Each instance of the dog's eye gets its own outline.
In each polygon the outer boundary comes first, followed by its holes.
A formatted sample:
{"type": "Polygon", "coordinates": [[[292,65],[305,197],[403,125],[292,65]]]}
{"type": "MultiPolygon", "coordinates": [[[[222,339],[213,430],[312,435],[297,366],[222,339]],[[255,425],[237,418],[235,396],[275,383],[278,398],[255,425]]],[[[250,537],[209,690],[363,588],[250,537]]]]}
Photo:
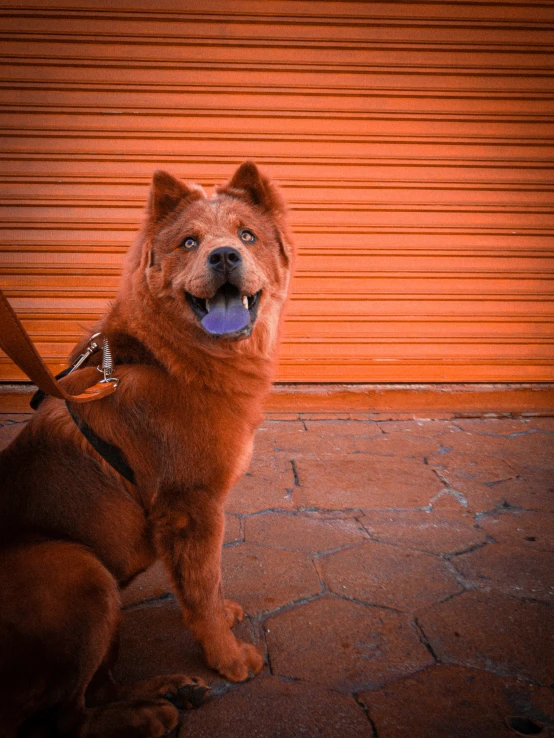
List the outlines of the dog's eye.
{"type": "Polygon", "coordinates": [[[249,243],[251,244],[256,242],[257,238],[253,232],[247,229],[241,229],[239,232],[239,236],[241,240],[245,243],[249,243]]]}
{"type": "Polygon", "coordinates": [[[198,245],[198,240],[192,236],[188,236],[182,241],[181,246],[183,248],[187,250],[191,250],[197,247],[198,245]]]}

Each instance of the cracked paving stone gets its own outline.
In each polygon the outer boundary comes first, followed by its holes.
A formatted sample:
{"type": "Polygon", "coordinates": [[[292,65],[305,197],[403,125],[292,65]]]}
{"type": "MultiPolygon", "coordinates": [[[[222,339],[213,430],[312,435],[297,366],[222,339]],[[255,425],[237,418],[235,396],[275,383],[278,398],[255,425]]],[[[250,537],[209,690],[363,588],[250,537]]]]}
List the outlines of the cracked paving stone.
{"type": "Polygon", "coordinates": [[[519,718],[528,721],[538,729],[543,729],[540,735],[545,737],[554,735],[554,695],[552,690],[518,680],[457,666],[439,664],[375,692],[365,692],[357,697],[366,706],[380,738],[509,738],[515,734],[508,726],[511,720],[519,718]]]}
{"type": "Polygon", "coordinates": [[[321,433],[308,430],[298,431],[282,432],[275,436],[275,450],[284,454],[298,456],[322,456],[326,457],[338,453],[351,453],[356,451],[357,447],[354,439],[347,435],[342,436],[337,434],[322,435],[321,433]]]}
{"type": "Polygon", "coordinates": [[[295,515],[276,513],[253,516],[246,521],[246,542],[255,542],[264,546],[313,554],[318,552],[336,549],[344,545],[360,543],[368,538],[358,521],[350,519],[324,519],[307,515],[295,515]]]}
{"type": "Polygon", "coordinates": [[[331,591],[338,595],[350,598],[373,605],[393,608],[405,611],[413,611],[462,591],[453,573],[447,568],[447,564],[434,556],[414,550],[407,550],[385,544],[374,542],[368,542],[354,548],[346,549],[322,558],[320,562],[323,579],[331,591]]]}
{"type": "Polygon", "coordinates": [[[282,420],[274,421],[266,419],[256,431],[254,443],[255,452],[257,455],[269,453],[274,453],[276,450],[276,440],[279,438],[283,439],[283,444],[286,445],[285,439],[290,439],[292,442],[298,436],[302,436],[306,435],[306,430],[303,422],[297,419],[293,421],[284,421],[282,420]]]}
{"type": "Polygon", "coordinates": [[[536,550],[554,551],[554,513],[520,510],[507,510],[486,514],[479,516],[478,523],[480,529],[497,543],[507,543],[522,546],[536,550]]]}
{"type": "Polygon", "coordinates": [[[508,439],[505,455],[506,460],[513,466],[522,468],[529,466],[546,470],[551,472],[554,478],[554,434],[538,432],[523,436],[512,437],[508,439]]]}
{"type": "Polygon", "coordinates": [[[463,455],[469,454],[479,457],[484,457],[503,458],[507,456],[507,450],[510,446],[511,440],[509,436],[497,435],[490,435],[467,432],[456,427],[452,427],[448,432],[443,435],[437,437],[437,439],[444,448],[451,449],[451,452],[463,455]]]}
{"type": "Polygon", "coordinates": [[[314,433],[322,438],[321,444],[327,443],[329,436],[351,436],[357,438],[367,436],[381,435],[382,433],[377,423],[373,421],[351,421],[323,420],[319,421],[313,420],[308,420],[305,425],[309,432],[314,433]]]}
{"type": "Polygon", "coordinates": [[[451,433],[437,439],[445,446],[452,446],[455,452],[462,455],[469,455],[477,459],[484,457],[492,457],[504,460],[513,470],[529,465],[533,467],[554,470],[554,434],[539,432],[534,432],[523,435],[511,436],[493,436],[462,431],[457,434],[451,433]]]}
{"type": "Polygon", "coordinates": [[[418,616],[419,623],[433,650],[441,661],[476,667],[499,674],[530,680],[547,685],[554,682],[554,610],[545,603],[524,601],[496,595],[487,595],[481,592],[470,592],[429,608],[418,616]]]}
{"type": "Polygon", "coordinates": [[[477,529],[472,516],[461,511],[443,510],[424,510],[386,511],[365,511],[361,522],[371,536],[378,541],[415,549],[434,554],[448,554],[459,553],[471,547],[485,542],[485,533],[477,529]]]}
{"type": "Polygon", "coordinates": [[[384,433],[401,433],[412,434],[420,437],[425,436],[434,437],[450,431],[453,427],[452,422],[446,420],[424,419],[406,420],[400,421],[396,420],[382,421],[377,423],[384,433]]]}
{"type": "Polygon", "coordinates": [[[454,566],[473,587],[487,591],[493,590],[516,597],[554,602],[554,553],[528,550],[519,547],[499,544],[490,544],[477,550],[454,557],[451,562],[454,566]]]}
{"type": "Polygon", "coordinates": [[[455,425],[466,432],[488,435],[503,435],[507,436],[515,434],[527,433],[535,430],[535,423],[530,419],[490,418],[474,418],[470,419],[460,419],[455,421],[455,425]]]}
{"type": "Polygon", "coordinates": [[[228,513],[247,514],[275,508],[289,509],[293,506],[289,496],[289,490],[294,487],[295,481],[290,461],[269,456],[265,458],[254,457],[248,472],[230,492],[225,502],[225,508],[228,513]]]}
{"type": "Polygon", "coordinates": [[[356,436],[354,439],[358,450],[363,453],[398,457],[426,457],[438,453],[441,448],[437,440],[432,437],[424,436],[418,436],[416,432],[412,435],[389,432],[365,438],[356,436]]]}
{"type": "Polygon", "coordinates": [[[312,561],[304,554],[261,547],[255,544],[246,544],[224,549],[222,553],[222,578],[226,597],[239,601],[248,614],[274,610],[296,600],[320,594],[321,586],[318,575],[312,561]]]}
{"type": "Polygon", "coordinates": [[[256,430],[254,440],[254,456],[259,458],[264,457],[274,452],[274,442],[275,430],[274,426],[279,424],[272,422],[268,422],[266,419],[256,430]]]}
{"type": "MultiPolygon", "coordinates": [[[[162,674],[184,673],[202,678],[210,685],[226,683],[225,679],[207,667],[201,648],[184,625],[180,606],[173,600],[164,600],[123,611],[120,632],[119,654],[115,669],[116,679],[125,683],[148,678],[162,674]]],[[[264,655],[265,645],[260,628],[247,618],[233,629],[236,636],[250,643],[254,643],[264,655]]]]}
{"type": "Polygon", "coordinates": [[[427,506],[430,500],[444,488],[443,484],[428,466],[418,459],[391,458],[378,456],[360,455],[359,456],[335,458],[330,462],[318,459],[298,458],[297,465],[300,487],[294,490],[293,497],[298,506],[332,509],[359,508],[418,508],[427,506]]]}
{"type": "Polygon", "coordinates": [[[358,691],[362,689],[375,689],[389,682],[417,671],[434,662],[433,658],[419,637],[408,616],[388,610],[369,607],[336,598],[324,597],[269,618],[265,624],[270,660],[273,672],[279,675],[327,685],[342,691],[358,691]]]}
{"type": "Polygon", "coordinates": [[[275,677],[258,678],[234,688],[220,697],[214,697],[198,710],[186,712],[180,737],[209,738],[309,738],[317,736],[321,738],[372,738],[373,731],[362,709],[351,696],[328,690],[317,685],[286,681],[275,677]]]}
{"type": "Polygon", "coordinates": [[[502,502],[512,506],[532,510],[550,512],[554,512],[554,470],[534,469],[528,467],[524,469],[518,469],[518,477],[494,485],[494,491],[496,498],[500,498],[502,502]]]}
{"type": "Polygon", "coordinates": [[[514,476],[515,472],[504,460],[482,455],[475,452],[471,454],[461,453],[455,450],[449,453],[434,456],[429,458],[429,464],[447,484],[450,488],[463,495],[467,499],[468,509],[474,512],[481,512],[492,509],[503,502],[502,495],[498,488],[497,482],[508,479],[514,476]]]}

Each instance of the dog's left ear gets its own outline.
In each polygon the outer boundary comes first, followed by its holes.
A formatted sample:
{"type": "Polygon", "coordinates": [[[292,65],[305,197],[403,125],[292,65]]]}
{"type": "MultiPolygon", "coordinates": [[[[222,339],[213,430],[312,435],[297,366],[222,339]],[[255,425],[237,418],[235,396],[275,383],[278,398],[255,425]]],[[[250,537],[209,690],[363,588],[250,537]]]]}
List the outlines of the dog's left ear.
{"type": "Polygon", "coordinates": [[[253,161],[246,161],[238,169],[229,182],[216,188],[216,193],[227,195],[244,201],[251,205],[260,207],[272,217],[275,229],[275,233],[285,262],[290,265],[294,256],[294,248],[289,234],[286,217],[287,213],[287,208],[278,188],[264,175],[260,171],[253,161]]]}
{"type": "Polygon", "coordinates": [[[238,169],[228,183],[216,188],[217,194],[224,194],[244,200],[250,204],[261,207],[278,218],[286,216],[286,207],[278,189],[266,176],[262,174],[254,162],[246,160],[238,169]]]}

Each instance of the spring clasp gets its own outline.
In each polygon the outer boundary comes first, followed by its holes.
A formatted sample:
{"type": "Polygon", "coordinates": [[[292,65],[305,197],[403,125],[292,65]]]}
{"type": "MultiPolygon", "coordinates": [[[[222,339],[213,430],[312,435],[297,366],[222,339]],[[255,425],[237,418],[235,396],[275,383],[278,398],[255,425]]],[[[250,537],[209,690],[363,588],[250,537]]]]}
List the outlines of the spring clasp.
{"type": "MultiPolygon", "coordinates": [[[[113,369],[113,360],[107,337],[104,336],[102,348],[103,353],[101,365],[97,367],[97,370],[103,374],[103,378],[100,382],[100,384],[105,383],[113,383],[117,386],[119,383],[119,378],[112,377],[113,369]]],[[[92,341],[101,334],[96,334],[90,338],[92,341]]]]}

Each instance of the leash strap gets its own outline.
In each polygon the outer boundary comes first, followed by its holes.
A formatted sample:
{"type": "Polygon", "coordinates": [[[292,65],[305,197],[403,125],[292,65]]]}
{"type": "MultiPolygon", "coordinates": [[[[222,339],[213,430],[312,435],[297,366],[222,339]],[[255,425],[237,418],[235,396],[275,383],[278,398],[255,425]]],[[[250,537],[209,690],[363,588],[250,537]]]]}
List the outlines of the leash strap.
{"type": "Polygon", "coordinates": [[[39,388],[31,400],[31,408],[36,409],[47,395],[65,400],[69,412],[78,429],[95,450],[120,474],[132,484],[136,484],[134,473],[127,463],[120,449],[100,438],[79,416],[69,403],[82,403],[100,399],[113,393],[117,387],[118,380],[111,378],[112,364],[107,341],[105,338],[102,370],[105,378],[78,395],[72,395],[65,391],[57,380],[77,369],[93,353],[100,348],[91,340],[87,349],[72,366],[54,377],[42,360],[29,336],[0,289],[0,347],[25,373],[39,388]]]}
{"type": "Polygon", "coordinates": [[[65,391],[42,360],[29,336],[1,290],[0,291],[0,347],[25,373],[44,393],[68,401],[79,403],[87,402],[103,398],[113,393],[117,385],[115,381],[99,381],[79,395],[72,395],[65,391]]]}
{"type": "Polygon", "coordinates": [[[97,452],[101,456],[122,476],[128,480],[131,484],[136,485],[136,479],[133,471],[126,461],[120,449],[99,437],[75,412],[70,403],[66,401],[66,405],[71,416],[76,425],[82,434],[91,445],[97,452]]]}
{"type": "MultiPolygon", "coordinates": [[[[132,469],[127,463],[123,454],[120,449],[116,446],[107,442],[98,436],[79,415],[75,411],[67,400],[66,404],[69,414],[79,430],[89,443],[105,461],[109,464],[121,475],[134,485],[136,485],[136,481],[134,473],[132,469]]],[[[40,405],[47,396],[40,388],[33,396],[29,404],[33,410],[37,410],[40,405]]],[[[55,376],[57,380],[68,374],[74,369],[70,367],[55,376]]]]}

